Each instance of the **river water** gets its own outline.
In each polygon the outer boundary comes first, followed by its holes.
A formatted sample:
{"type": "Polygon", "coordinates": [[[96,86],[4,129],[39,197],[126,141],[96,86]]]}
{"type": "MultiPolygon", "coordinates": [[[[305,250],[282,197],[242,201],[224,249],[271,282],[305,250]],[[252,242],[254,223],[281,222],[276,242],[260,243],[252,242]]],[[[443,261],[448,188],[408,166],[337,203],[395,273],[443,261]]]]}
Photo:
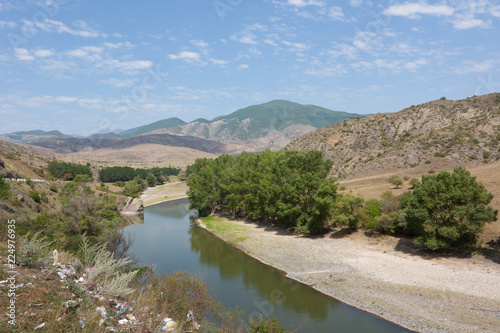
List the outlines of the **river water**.
{"type": "Polygon", "coordinates": [[[177,271],[187,271],[208,282],[212,294],[227,308],[239,307],[247,314],[241,319],[247,322],[252,318],[256,318],[260,315],[279,318],[281,324],[296,332],[335,333],[348,332],[401,333],[409,331],[401,327],[337,301],[306,286],[286,278],[282,272],[263,264],[228,245],[205,230],[196,226],[189,218],[193,213],[189,211],[187,199],[181,199],[146,207],[144,211],[144,224],[127,226],[125,231],[135,234],[133,250],[140,260],[139,265],[155,264],[157,274],[170,273],[177,271]]]}

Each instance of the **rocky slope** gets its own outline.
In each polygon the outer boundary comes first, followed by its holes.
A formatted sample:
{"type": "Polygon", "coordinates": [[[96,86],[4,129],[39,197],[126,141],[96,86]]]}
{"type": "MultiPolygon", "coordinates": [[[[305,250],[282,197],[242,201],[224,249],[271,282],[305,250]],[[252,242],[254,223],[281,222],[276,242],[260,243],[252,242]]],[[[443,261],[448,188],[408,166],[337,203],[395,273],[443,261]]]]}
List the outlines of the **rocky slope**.
{"type": "Polygon", "coordinates": [[[292,142],[284,148],[305,151],[317,149],[323,151],[325,157],[334,161],[331,174],[337,177],[344,177],[385,170],[416,167],[420,164],[439,163],[440,159],[452,165],[470,166],[493,162],[500,159],[500,92],[456,101],[438,100],[407,108],[395,113],[376,114],[361,118],[354,118],[312,132],[292,142]]]}

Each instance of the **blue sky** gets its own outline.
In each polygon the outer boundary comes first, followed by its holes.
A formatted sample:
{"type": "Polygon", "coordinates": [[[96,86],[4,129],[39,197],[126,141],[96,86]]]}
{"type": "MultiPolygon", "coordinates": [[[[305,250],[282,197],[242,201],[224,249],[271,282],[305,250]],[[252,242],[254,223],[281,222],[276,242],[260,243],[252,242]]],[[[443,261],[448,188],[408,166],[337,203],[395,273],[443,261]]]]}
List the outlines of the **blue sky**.
{"type": "Polygon", "coordinates": [[[364,114],[395,111],[445,96],[449,99],[459,99],[500,90],[500,2],[492,0],[408,1],[251,0],[88,1],[80,0],[37,0],[23,1],[1,0],[0,5],[0,133],[37,129],[49,130],[56,129],[68,134],[88,135],[92,133],[123,130],[174,116],[189,121],[200,117],[211,119],[250,105],[263,103],[275,99],[285,99],[304,104],[313,104],[332,109],[364,114]]]}

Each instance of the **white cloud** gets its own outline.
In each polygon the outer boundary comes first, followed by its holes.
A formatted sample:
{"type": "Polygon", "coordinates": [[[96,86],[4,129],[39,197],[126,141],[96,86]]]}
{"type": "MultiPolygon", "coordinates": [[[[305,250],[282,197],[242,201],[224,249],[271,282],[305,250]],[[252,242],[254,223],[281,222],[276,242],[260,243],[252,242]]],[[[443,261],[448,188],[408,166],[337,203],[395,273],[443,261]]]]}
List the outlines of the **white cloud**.
{"type": "Polygon", "coordinates": [[[301,43],[295,42],[282,41],[283,44],[287,46],[289,46],[289,51],[294,52],[301,52],[306,50],[310,48],[310,47],[305,44],[301,43]]]}
{"type": "Polygon", "coordinates": [[[96,65],[103,68],[108,69],[115,69],[126,72],[134,72],[138,70],[145,69],[152,67],[153,63],[150,61],[141,60],[129,61],[122,61],[114,59],[108,59],[110,60],[105,60],[101,63],[96,65]]]}
{"type": "Polygon", "coordinates": [[[485,20],[475,18],[469,15],[464,15],[466,16],[458,16],[456,20],[452,21],[454,28],[458,30],[463,30],[468,29],[475,28],[477,27],[486,29],[487,28],[491,27],[491,21],[483,21],[485,20]]]}
{"type": "Polygon", "coordinates": [[[30,53],[27,49],[23,48],[14,48],[14,53],[15,57],[19,60],[26,61],[31,61],[35,59],[36,58],[32,55],[30,53]]]}
{"type": "Polygon", "coordinates": [[[10,21],[6,21],[0,20],[0,28],[8,27],[9,28],[15,28],[17,25],[17,23],[10,21]]]}
{"type": "Polygon", "coordinates": [[[88,27],[88,24],[82,21],[78,21],[73,24],[81,30],[71,28],[62,22],[49,19],[45,19],[44,21],[40,21],[32,22],[34,21],[23,20],[25,26],[29,29],[34,29],[35,26],[45,32],[67,33],[72,35],[89,38],[101,37],[105,37],[106,35],[100,33],[94,29],[88,27]]]}
{"type": "Polygon", "coordinates": [[[107,79],[98,81],[97,83],[100,84],[106,84],[111,85],[117,87],[132,87],[134,83],[134,80],[132,79],[123,79],[113,78],[109,78],[107,79]]]}
{"type": "Polygon", "coordinates": [[[221,66],[227,65],[225,64],[229,63],[225,60],[215,59],[211,58],[210,60],[213,64],[221,66]]]}
{"type": "Polygon", "coordinates": [[[361,6],[363,1],[361,0],[350,0],[349,2],[352,7],[357,7],[361,6]]]}
{"type": "Polygon", "coordinates": [[[296,6],[296,7],[315,6],[322,6],[325,4],[321,1],[309,0],[310,1],[300,0],[288,0],[287,3],[289,5],[296,6]]]}
{"type": "Polygon", "coordinates": [[[490,59],[480,62],[469,61],[464,61],[462,66],[458,68],[454,71],[458,74],[475,73],[482,73],[490,71],[495,68],[499,63],[500,65],[500,60],[496,59],[490,59]]]}
{"type": "Polygon", "coordinates": [[[428,64],[429,63],[426,59],[422,58],[412,62],[406,62],[403,66],[404,68],[408,70],[413,71],[424,65],[428,64]]]}
{"type": "Polygon", "coordinates": [[[200,48],[208,48],[209,46],[210,45],[206,42],[202,40],[191,40],[190,42],[194,45],[200,48]]]}
{"type": "Polygon", "coordinates": [[[43,49],[38,49],[40,50],[36,50],[33,52],[35,56],[40,57],[48,57],[54,54],[53,53],[51,50],[43,49]]]}
{"type": "Polygon", "coordinates": [[[446,5],[437,5],[439,4],[432,5],[422,2],[415,3],[407,2],[407,3],[390,6],[385,12],[387,15],[398,16],[402,16],[412,18],[417,18],[421,15],[452,16],[455,10],[451,7],[446,5]]]}
{"type": "Polygon", "coordinates": [[[341,7],[336,6],[332,6],[327,10],[327,14],[326,15],[332,19],[340,21],[343,21],[345,18],[345,16],[343,12],[341,7]]]}
{"type": "Polygon", "coordinates": [[[193,62],[199,62],[201,59],[200,54],[195,52],[187,51],[183,51],[177,54],[171,54],[167,56],[172,60],[181,60],[192,63],[193,62]]]}
{"type": "Polygon", "coordinates": [[[247,64],[241,64],[236,68],[239,70],[244,69],[248,69],[250,66],[247,64]]]}

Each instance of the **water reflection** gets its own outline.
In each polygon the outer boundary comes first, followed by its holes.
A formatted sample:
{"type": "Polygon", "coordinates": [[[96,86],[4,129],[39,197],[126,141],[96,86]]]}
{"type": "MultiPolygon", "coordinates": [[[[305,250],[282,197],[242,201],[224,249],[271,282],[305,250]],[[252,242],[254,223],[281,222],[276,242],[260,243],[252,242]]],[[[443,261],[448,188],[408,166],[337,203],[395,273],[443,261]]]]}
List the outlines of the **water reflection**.
{"type": "Polygon", "coordinates": [[[322,320],[326,319],[329,309],[331,310],[337,306],[338,302],[328,298],[321,294],[316,292],[311,293],[310,288],[294,281],[286,278],[284,274],[249,257],[242,252],[238,251],[192,223],[191,227],[189,231],[190,236],[191,249],[199,254],[200,263],[218,268],[221,279],[236,279],[241,277],[245,287],[255,289],[259,295],[263,295],[269,301],[275,304],[281,304],[282,306],[295,312],[306,314],[313,319],[322,320]]]}
{"type": "Polygon", "coordinates": [[[245,321],[260,315],[268,317],[278,317],[281,323],[289,329],[300,328],[295,332],[305,332],[326,333],[357,332],[396,333],[407,332],[398,326],[348,306],[285,277],[283,273],[259,262],[228,245],[208,232],[190,223],[190,213],[187,200],[183,199],[146,207],[144,211],[144,224],[127,226],[126,231],[136,234],[133,250],[141,260],[140,264],[156,263],[157,274],[170,273],[177,271],[187,271],[208,282],[212,293],[225,306],[229,308],[239,307],[247,313],[245,321]]]}

